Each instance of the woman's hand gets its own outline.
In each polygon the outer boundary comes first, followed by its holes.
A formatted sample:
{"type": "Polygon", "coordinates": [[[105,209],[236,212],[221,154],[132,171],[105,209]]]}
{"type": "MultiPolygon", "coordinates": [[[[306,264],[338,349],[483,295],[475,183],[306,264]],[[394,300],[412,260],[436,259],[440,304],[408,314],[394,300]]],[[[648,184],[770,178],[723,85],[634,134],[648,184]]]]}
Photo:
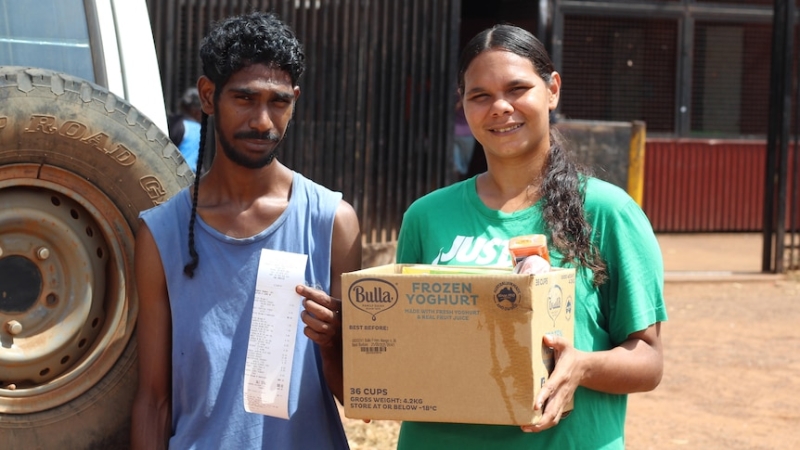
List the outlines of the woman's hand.
{"type": "Polygon", "coordinates": [[[536,400],[535,409],[543,412],[538,424],[532,425],[525,425],[521,427],[524,432],[539,432],[556,426],[564,415],[566,406],[572,399],[577,388],[580,384],[582,370],[580,363],[584,353],[575,349],[568,341],[562,337],[553,335],[545,335],[543,339],[543,345],[554,349],[555,367],[552,373],[542,388],[536,400]]]}
{"type": "Polygon", "coordinates": [[[593,352],[577,351],[565,338],[547,335],[543,339],[543,344],[554,349],[555,367],[536,400],[535,409],[544,411],[538,424],[522,426],[522,430],[528,432],[539,432],[557,425],[561,418],[566,404],[572,399],[578,386],[602,392],[621,395],[652,390],[660,383],[663,371],[663,351],[661,341],[661,325],[659,321],[643,330],[630,334],[626,340],[610,350],[593,352]]]}

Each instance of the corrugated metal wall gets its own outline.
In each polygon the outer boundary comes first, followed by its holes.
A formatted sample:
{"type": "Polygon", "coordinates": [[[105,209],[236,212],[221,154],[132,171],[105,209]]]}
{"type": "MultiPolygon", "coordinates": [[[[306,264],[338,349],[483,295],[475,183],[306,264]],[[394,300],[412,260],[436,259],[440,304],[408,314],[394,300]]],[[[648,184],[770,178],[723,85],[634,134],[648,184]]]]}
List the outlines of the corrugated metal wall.
{"type": "MultiPolygon", "coordinates": [[[[664,139],[648,139],[645,154],[644,197],[643,207],[657,232],[753,231],[761,231],[763,227],[766,151],[766,141],[664,139]]],[[[789,207],[786,211],[794,211],[796,224],[800,223],[800,201],[788,195],[787,202],[796,201],[794,208],[789,207]]],[[[796,173],[792,162],[798,160],[790,154],[788,173],[796,173]]],[[[788,192],[792,192],[797,179],[790,179],[788,192]]],[[[790,214],[786,224],[787,228],[792,226],[790,214]]]]}
{"type": "Polygon", "coordinates": [[[649,139],[646,146],[643,206],[656,231],[753,231],[761,229],[763,208],[766,142],[696,140],[659,140],[649,139]]]}
{"type": "Polygon", "coordinates": [[[273,10],[294,28],[306,51],[307,70],[300,82],[302,93],[280,157],[285,164],[324,185],[343,192],[345,198],[356,208],[368,244],[394,240],[405,209],[416,198],[447,183],[450,170],[460,0],[298,0],[284,1],[192,0],[166,1],[148,0],[168,108],[174,109],[183,90],[195,83],[201,72],[197,55],[200,41],[212,22],[229,15],[258,10],[273,10]]]}

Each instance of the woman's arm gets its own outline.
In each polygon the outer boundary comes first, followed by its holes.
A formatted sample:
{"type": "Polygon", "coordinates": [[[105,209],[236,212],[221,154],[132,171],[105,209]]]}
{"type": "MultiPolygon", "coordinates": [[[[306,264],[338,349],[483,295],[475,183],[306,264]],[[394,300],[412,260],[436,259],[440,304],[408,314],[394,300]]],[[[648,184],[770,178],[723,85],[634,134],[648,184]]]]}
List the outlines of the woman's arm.
{"type": "Polygon", "coordinates": [[[542,419],[535,425],[521,427],[524,431],[542,431],[558,424],[565,407],[572,398],[578,386],[602,392],[614,394],[626,394],[652,390],[660,383],[663,371],[663,355],[660,329],[662,325],[658,322],[641,331],[633,333],[620,345],[606,351],[588,352],[576,350],[565,338],[553,336],[545,336],[543,344],[555,350],[556,363],[555,368],[539,395],[535,407],[543,411],[542,419]]]}

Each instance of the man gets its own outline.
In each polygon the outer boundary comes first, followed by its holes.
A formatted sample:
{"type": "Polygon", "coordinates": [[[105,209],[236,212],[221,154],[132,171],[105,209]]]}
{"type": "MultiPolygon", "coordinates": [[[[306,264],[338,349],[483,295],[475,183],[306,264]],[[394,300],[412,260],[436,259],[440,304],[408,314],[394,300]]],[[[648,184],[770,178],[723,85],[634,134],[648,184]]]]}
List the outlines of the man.
{"type": "Polygon", "coordinates": [[[289,123],[300,91],[297,81],[304,69],[304,54],[292,31],[272,14],[254,13],[218,23],[203,41],[200,51],[204,75],[197,82],[203,110],[199,160],[203,151],[209,115],[214,114],[216,154],[208,172],[197,180],[192,190],[185,189],[164,204],[144,212],[136,242],[135,265],[140,308],[137,326],[140,372],[140,385],[133,409],[132,442],[136,449],[176,448],[181,449],[340,449],[348,447],[334,398],[342,399],[340,274],[361,268],[360,228],[354,210],[336,194],[283,166],[274,156],[289,123]],[[297,293],[304,297],[293,360],[289,393],[290,420],[245,412],[243,404],[243,380],[258,265],[262,248],[307,254],[306,284],[322,289],[297,286],[297,293]]]}

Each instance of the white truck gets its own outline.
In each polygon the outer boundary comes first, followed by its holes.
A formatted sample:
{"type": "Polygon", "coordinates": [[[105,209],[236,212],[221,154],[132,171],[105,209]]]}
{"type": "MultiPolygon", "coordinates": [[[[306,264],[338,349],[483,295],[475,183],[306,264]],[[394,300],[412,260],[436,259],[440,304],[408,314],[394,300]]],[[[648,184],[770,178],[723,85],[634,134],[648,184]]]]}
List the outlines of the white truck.
{"type": "Polygon", "coordinates": [[[133,278],[133,244],[139,211],[160,203],[194,180],[192,172],[166,134],[167,122],[156,55],[145,0],[0,0],[0,448],[5,449],[112,449],[129,447],[130,408],[137,384],[136,342],[133,336],[138,303],[133,278]]]}

